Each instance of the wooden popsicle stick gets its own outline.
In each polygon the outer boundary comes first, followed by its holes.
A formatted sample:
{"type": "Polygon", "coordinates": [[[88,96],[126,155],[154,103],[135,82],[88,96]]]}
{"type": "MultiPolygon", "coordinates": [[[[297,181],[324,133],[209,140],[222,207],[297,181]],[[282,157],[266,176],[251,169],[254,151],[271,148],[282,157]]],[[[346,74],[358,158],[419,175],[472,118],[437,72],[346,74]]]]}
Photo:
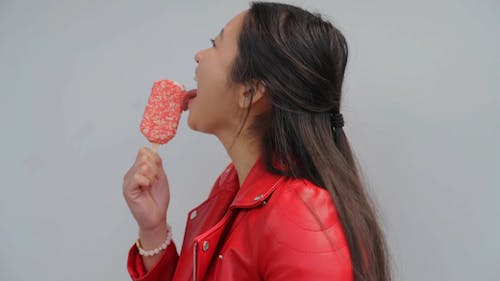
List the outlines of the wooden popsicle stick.
{"type": "Polygon", "coordinates": [[[160,145],[156,143],[152,143],[152,148],[154,152],[157,152],[157,150],[159,146],[160,145]]]}

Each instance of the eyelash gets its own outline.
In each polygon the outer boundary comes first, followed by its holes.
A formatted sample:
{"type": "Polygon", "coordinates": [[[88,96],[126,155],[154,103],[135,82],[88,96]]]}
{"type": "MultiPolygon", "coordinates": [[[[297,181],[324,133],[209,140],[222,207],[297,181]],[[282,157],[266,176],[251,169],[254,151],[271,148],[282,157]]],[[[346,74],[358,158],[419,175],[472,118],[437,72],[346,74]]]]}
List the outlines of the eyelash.
{"type": "Polygon", "coordinates": [[[213,47],[215,47],[215,40],[211,38],[210,37],[210,42],[211,42],[213,47]]]}

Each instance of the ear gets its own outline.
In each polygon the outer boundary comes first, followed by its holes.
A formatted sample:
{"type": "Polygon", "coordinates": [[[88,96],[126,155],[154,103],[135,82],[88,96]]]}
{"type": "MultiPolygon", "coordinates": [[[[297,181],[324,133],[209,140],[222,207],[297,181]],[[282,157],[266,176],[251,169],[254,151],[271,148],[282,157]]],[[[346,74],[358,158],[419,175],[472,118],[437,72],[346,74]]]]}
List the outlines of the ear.
{"type": "Polygon", "coordinates": [[[266,90],[264,82],[258,81],[257,81],[247,84],[238,95],[238,104],[241,109],[247,109],[251,105],[253,106],[258,103],[263,101],[264,99],[265,94],[266,90]]]}

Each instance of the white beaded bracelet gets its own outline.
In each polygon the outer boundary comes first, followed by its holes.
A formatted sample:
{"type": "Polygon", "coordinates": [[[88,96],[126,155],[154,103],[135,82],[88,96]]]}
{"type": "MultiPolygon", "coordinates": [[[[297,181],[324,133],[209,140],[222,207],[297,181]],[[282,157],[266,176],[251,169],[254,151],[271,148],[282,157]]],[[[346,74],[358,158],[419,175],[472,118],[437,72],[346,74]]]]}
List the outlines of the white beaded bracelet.
{"type": "Polygon", "coordinates": [[[143,249],[139,238],[137,239],[136,244],[137,247],[140,255],[148,257],[156,255],[166,249],[171,242],[172,237],[171,226],[167,224],[167,237],[165,241],[158,247],[154,249],[150,250],[145,250],[143,249]]]}

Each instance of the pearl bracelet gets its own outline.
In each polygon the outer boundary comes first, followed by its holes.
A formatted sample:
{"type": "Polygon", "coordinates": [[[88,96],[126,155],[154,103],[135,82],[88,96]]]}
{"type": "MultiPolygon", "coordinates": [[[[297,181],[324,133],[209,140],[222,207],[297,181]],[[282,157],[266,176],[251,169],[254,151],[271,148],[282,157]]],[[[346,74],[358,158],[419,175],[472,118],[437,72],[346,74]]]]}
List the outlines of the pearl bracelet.
{"type": "Polygon", "coordinates": [[[140,242],[140,238],[137,239],[136,244],[137,247],[139,251],[139,254],[143,256],[150,257],[158,254],[167,248],[168,246],[171,242],[172,237],[171,226],[167,224],[167,237],[165,241],[158,247],[154,249],[150,250],[144,250],[140,242]]]}

